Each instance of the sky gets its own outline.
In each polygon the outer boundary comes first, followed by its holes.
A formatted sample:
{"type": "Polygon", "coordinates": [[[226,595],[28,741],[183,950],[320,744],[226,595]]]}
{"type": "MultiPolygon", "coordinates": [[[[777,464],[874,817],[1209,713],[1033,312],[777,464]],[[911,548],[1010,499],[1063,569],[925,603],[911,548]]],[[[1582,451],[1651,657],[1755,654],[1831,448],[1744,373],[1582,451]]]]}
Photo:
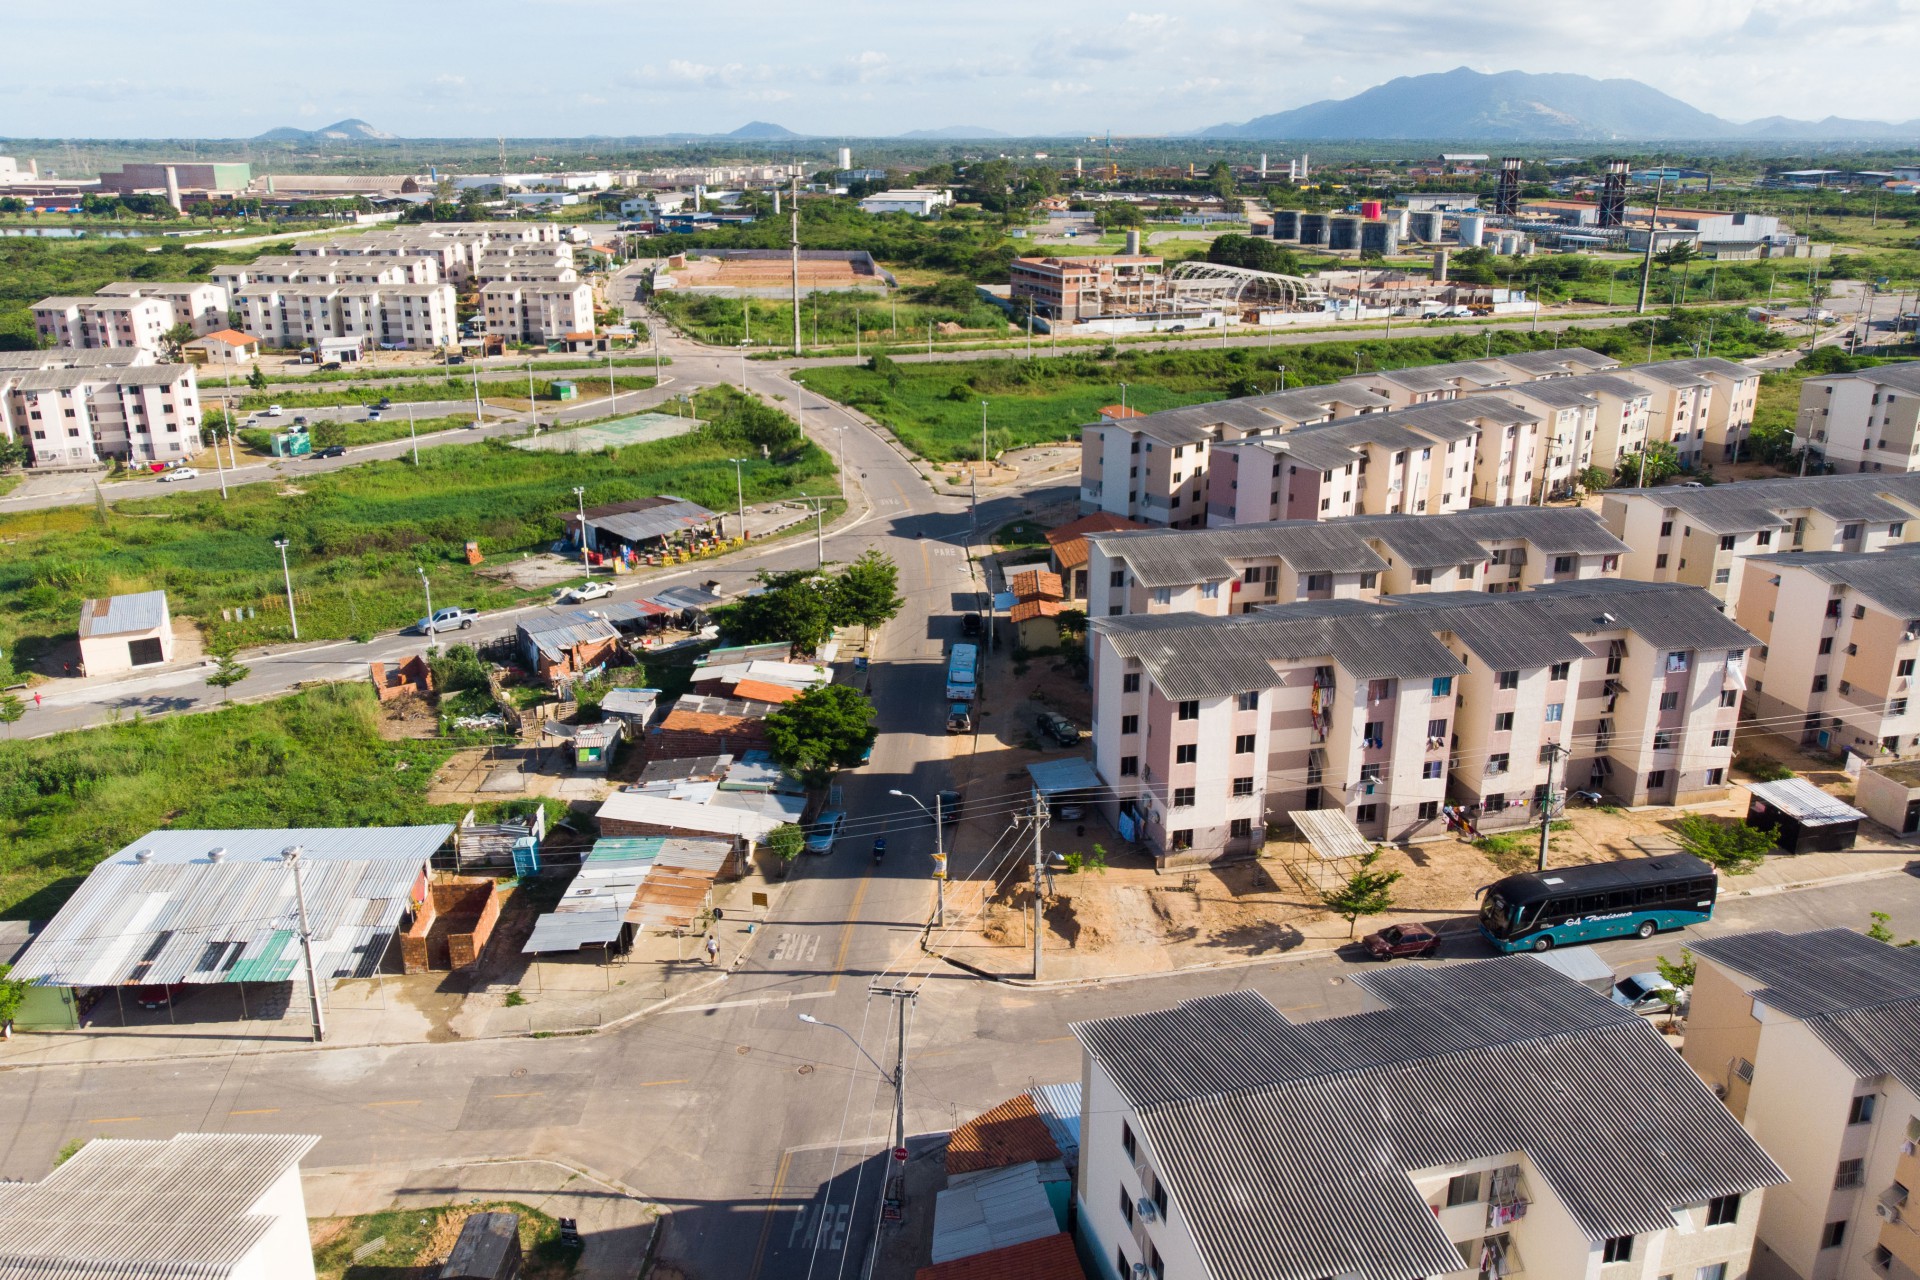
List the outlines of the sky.
{"type": "Polygon", "coordinates": [[[669,5],[620,0],[332,0],[328,3],[165,6],[127,0],[81,0],[77,5],[8,4],[8,74],[0,80],[0,137],[246,137],[280,125],[313,128],[352,116],[399,136],[560,136],[724,132],[756,118],[814,135],[888,136],[909,130],[968,124],[1026,136],[1176,133],[1350,95],[1394,77],[1467,67],[1635,78],[1711,113],[1739,121],[1770,115],[1906,120],[1920,117],[1920,77],[1909,73],[1920,44],[1920,0],[1618,0],[1590,5],[1494,0],[1458,5],[1385,0],[1221,0],[1175,5],[1166,0],[928,3],[923,0],[755,0],[669,5]]]}

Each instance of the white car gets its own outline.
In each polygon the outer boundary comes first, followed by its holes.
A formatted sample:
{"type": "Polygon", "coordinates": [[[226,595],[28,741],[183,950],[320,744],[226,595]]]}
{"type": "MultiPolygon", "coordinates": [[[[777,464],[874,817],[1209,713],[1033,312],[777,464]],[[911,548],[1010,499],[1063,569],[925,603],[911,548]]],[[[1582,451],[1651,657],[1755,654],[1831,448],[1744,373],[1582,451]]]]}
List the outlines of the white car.
{"type": "Polygon", "coordinates": [[[612,585],[606,582],[595,580],[567,589],[564,593],[564,599],[573,602],[583,602],[601,598],[611,595],[613,591],[612,585]]]}
{"type": "Polygon", "coordinates": [[[284,416],[284,410],[279,404],[271,404],[263,411],[265,417],[279,417],[284,416]]]}
{"type": "Polygon", "coordinates": [[[177,467],[167,471],[159,477],[159,482],[166,483],[186,480],[197,478],[200,474],[196,468],[190,467],[177,467]]]}

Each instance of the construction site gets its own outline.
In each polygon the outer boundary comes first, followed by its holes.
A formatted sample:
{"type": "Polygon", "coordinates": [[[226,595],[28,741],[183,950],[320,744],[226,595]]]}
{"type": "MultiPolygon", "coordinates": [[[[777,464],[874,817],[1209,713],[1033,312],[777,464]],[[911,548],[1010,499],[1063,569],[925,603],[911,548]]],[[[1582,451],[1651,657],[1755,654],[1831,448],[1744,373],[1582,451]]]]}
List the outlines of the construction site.
{"type": "MultiPolygon", "coordinates": [[[[794,287],[794,255],[787,250],[743,249],[735,250],[705,250],[668,257],[665,271],[656,277],[655,287],[679,292],[776,297],[790,296],[794,287]]],[[[799,289],[802,293],[862,291],[883,292],[897,286],[897,280],[865,251],[801,250],[798,256],[799,289]]]]}
{"type": "Polygon", "coordinates": [[[1168,332],[1242,324],[1270,325],[1324,312],[1328,301],[1325,289],[1314,279],[1192,259],[1167,266],[1160,257],[1130,252],[1113,256],[1021,258],[1013,262],[1007,287],[982,286],[982,294],[1012,311],[1026,310],[1038,331],[1057,334],[1168,332]]]}

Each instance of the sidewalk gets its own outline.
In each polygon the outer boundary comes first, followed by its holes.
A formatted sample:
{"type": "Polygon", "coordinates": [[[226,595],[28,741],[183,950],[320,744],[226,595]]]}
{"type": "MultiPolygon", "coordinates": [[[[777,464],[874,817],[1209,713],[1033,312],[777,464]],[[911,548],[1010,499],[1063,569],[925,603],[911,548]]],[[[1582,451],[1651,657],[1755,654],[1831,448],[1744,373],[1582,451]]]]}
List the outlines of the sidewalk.
{"type": "Polygon", "coordinates": [[[545,1160],[527,1159],[404,1168],[350,1167],[304,1171],[302,1180],[310,1222],[379,1212],[396,1208],[425,1208],[462,1202],[512,1200],[556,1218],[575,1218],[585,1247],[572,1275],[578,1280],[634,1280],[651,1246],[660,1209],[640,1198],[631,1189],[580,1168],[545,1160]]]}

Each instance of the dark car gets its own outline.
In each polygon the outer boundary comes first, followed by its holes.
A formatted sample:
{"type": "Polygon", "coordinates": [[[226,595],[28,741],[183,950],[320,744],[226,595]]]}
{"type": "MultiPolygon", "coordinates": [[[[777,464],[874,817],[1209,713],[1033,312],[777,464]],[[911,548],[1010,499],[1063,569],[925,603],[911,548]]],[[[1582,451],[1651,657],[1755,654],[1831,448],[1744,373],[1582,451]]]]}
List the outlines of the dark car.
{"type": "Polygon", "coordinates": [[[960,818],[963,796],[959,790],[944,790],[938,793],[938,802],[943,823],[950,824],[957,822],[960,818]]]}
{"type": "Polygon", "coordinates": [[[339,361],[326,362],[320,366],[321,371],[338,371],[342,369],[342,365],[339,361]]]}
{"type": "Polygon", "coordinates": [[[1365,937],[1362,943],[1374,958],[1383,960],[1400,957],[1430,957],[1438,952],[1440,937],[1427,926],[1415,922],[1389,926],[1365,937]]]}
{"type": "Polygon", "coordinates": [[[390,397],[382,397],[373,407],[380,410],[385,410],[392,407],[392,402],[390,397]]]}
{"type": "Polygon", "coordinates": [[[166,985],[150,985],[139,988],[135,998],[142,1008],[150,1010],[163,1009],[178,1003],[188,991],[188,984],[181,983],[166,985]]]}
{"type": "Polygon", "coordinates": [[[1038,726],[1040,731],[1062,746],[1078,746],[1081,741],[1081,730],[1065,717],[1055,712],[1047,711],[1038,716],[1038,726]]]}
{"type": "Polygon", "coordinates": [[[466,357],[457,355],[449,357],[446,363],[451,366],[454,365],[464,365],[466,362],[466,357]]]}
{"type": "Polygon", "coordinates": [[[335,458],[344,457],[347,452],[346,447],[339,445],[333,445],[314,451],[313,456],[317,458],[335,458]]]}
{"type": "Polygon", "coordinates": [[[963,615],[962,622],[963,635],[976,636],[980,634],[983,628],[983,622],[982,615],[977,612],[969,612],[963,615]]]}

